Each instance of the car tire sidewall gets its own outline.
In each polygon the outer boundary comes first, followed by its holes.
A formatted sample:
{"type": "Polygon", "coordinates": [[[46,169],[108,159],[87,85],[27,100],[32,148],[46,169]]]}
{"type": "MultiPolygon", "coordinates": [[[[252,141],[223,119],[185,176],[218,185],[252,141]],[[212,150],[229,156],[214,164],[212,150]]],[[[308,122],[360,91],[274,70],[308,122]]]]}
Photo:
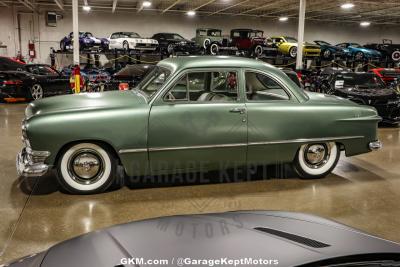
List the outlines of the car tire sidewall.
{"type": "Polygon", "coordinates": [[[203,42],[203,47],[205,50],[208,49],[209,45],[210,47],[211,41],[210,39],[205,39],[203,42]]]}
{"type": "Polygon", "coordinates": [[[39,83],[35,83],[31,86],[30,91],[31,97],[33,100],[37,100],[45,98],[44,97],[44,91],[42,86],[39,83]],[[34,97],[32,93],[33,93],[33,87],[36,87],[34,86],[39,86],[41,89],[41,97],[37,98],[34,97]]]}
{"type": "Polygon", "coordinates": [[[393,51],[391,55],[392,60],[397,62],[398,61],[400,60],[400,51],[396,50],[397,51],[393,51]]]}
{"type": "Polygon", "coordinates": [[[296,58],[297,56],[297,47],[294,46],[290,48],[289,51],[289,56],[292,58],[296,58]],[[293,55],[293,51],[295,51],[294,53],[293,55]]]}
{"type": "Polygon", "coordinates": [[[104,192],[109,186],[113,183],[117,165],[115,158],[112,155],[106,148],[97,144],[91,143],[80,143],[71,146],[65,149],[62,153],[58,161],[57,166],[57,175],[58,181],[64,190],[70,193],[75,194],[91,194],[104,192]],[[76,150],[87,148],[94,149],[103,158],[104,162],[104,171],[101,178],[93,184],[89,185],[83,185],[76,182],[71,176],[68,171],[68,163],[69,159],[73,154],[76,150]]]}
{"type": "Polygon", "coordinates": [[[363,60],[364,58],[364,53],[362,52],[359,52],[355,53],[355,59],[358,60],[363,60]]]}
{"type": "Polygon", "coordinates": [[[258,45],[254,47],[254,53],[255,57],[259,57],[262,56],[263,52],[263,47],[260,45],[258,45]]]}
{"type": "Polygon", "coordinates": [[[327,163],[322,167],[317,169],[313,169],[309,167],[305,164],[304,155],[304,149],[307,144],[302,145],[299,149],[296,155],[294,162],[294,168],[298,175],[303,179],[317,179],[322,178],[331,173],[336,166],[340,157],[340,149],[338,145],[334,142],[328,142],[331,146],[331,154],[329,158],[327,163]]]}
{"type": "Polygon", "coordinates": [[[219,47],[217,43],[212,43],[209,47],[209,51],[211,55],[218,55],[219,49],[219,47]]]}
{"type": "Polygon", "coordinates": [[[323,58],[327,60],[330,59],[331,59],[332,55],[332,52],[328,49],[327,49],[322,52],[323,58]]]}

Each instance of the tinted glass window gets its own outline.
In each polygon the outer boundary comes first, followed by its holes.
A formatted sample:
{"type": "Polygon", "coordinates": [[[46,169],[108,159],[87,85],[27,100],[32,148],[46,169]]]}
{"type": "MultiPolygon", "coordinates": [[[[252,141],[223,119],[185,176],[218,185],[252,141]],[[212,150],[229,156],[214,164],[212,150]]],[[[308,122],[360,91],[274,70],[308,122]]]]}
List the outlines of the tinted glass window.
{"type": "Polygon", "coordinates": [[[138,86],[139,91],[140,90],[150,97],[150,98],[154,96],[157,91],[162,87],[168,78],[171,72],[167,69],[159,67],[155,67],[152,71],[145,76],[138,86]]]}
{"type": "Polygon", "coordinates": [[[289,96],[279,83],[274,80],[268,76],[261,74],[253,72],[246,72],[245,76],[246,80],[246,91],[247,99],[251,101],[282,100],[288,100],[289,96]]]}
{"type": "Polygon", "coordinates": [[[48,66],[42,65],[35,65],[31,66],[27,66],[28,71],[33,74],[42,75],[57,75],[57,72],[55,70],[48,66]]]}

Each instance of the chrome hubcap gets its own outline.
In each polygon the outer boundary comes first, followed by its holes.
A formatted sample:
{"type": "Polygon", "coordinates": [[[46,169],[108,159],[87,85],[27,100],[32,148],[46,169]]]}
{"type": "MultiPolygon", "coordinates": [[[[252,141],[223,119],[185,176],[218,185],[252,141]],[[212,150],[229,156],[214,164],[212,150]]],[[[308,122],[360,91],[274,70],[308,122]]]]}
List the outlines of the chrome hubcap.
{"type": "Polygon", "coordinates": [[[218,46],[214,44],[211,46],[211,53],[214,55],[216,55],[218,51],[218,46]]]}
{"type": "Polygon", "coordinates": [[[68,165],[68,170],[72,178],[78,183],[87,185],[92,184],[98,181],[101,177],[104,171],[104,161],[102,157],[95,150],[89,149],[83,149],[74,153],[70,158],[68,165]]]}
{"type": "Polygon", "coordinates": [[[34,100],[39,99],[43,97],[43,91],[41,86],[37,84],[33,85],[33,86],[31,90],[31,94],[34,100]]]}
{"type": "Polygon", "coordinates": [[[331,57],[330,56],[330,51],[328,50],[327,49],[324,53],[325,58],[331,57]]]}
{"type": "Polygon", "coordinates": [[[320,168],[325,165],[328,161],[330,156],[331,150],[329,144],[310,144],[305,147],[304,152],[304,156],[305,162],[307,166],[315,169],[320,168]]]}
{"type": "Polygon", "coordinates": [[[297,54],[297,49],[296,48],[292,48],[290,52],[292,57],[295,57],[297,54]]]}

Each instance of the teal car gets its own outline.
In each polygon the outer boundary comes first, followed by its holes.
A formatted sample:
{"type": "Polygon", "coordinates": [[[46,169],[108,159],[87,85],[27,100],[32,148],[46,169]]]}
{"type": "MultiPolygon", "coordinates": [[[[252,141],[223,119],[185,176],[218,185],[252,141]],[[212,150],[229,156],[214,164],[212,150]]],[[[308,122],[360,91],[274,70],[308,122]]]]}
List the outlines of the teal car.
{"type": "Polygon", "coordinates": [[[170,58],[162,61],[132,90],[59,96],[31,102],[26,110],[26,117],[21,125],[24,147],[17,157],[17,169],[21,176],[40,176],[55,168],[59,183],[67,191],[78,194],[102,193],[115,181],[118,167],[122,166],[126,176],[135,176],[193,172],[291,162],[300,177],[309,179],[324,177],[334,169],[343,150],[346,157],[366,153],[382,147],[377,138],[377,124],[381,119],[374,108],[365,106],[334,96],[305,92],[280,70],[262,61],[237,57],[212,56],[170,58]]]}

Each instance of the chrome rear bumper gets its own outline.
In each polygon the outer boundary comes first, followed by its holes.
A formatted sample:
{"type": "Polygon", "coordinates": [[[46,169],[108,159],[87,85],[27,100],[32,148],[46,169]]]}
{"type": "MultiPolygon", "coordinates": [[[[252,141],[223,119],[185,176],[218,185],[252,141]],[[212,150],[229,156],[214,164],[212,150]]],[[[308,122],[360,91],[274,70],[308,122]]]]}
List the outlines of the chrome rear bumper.
{"type": "Polygon", "coordinates": [[[373,151],[381,149],[383,146],[381,142],[382,141],[377,140],[377,141],[370,142],[369,144],[369,148],[373,151]]]}
{"type": "Polygon", "coordinates": [[[50,152],[44,151],[33,151],[28,147],[24,147],[21,151],[17,156],[16,161],[16,166],[17,172],[19,176],[28,177],[35,177],[42,176],[48,171],[49,167],[48,165],[44,164],[45,159],[50,156],[50,152]]]}

